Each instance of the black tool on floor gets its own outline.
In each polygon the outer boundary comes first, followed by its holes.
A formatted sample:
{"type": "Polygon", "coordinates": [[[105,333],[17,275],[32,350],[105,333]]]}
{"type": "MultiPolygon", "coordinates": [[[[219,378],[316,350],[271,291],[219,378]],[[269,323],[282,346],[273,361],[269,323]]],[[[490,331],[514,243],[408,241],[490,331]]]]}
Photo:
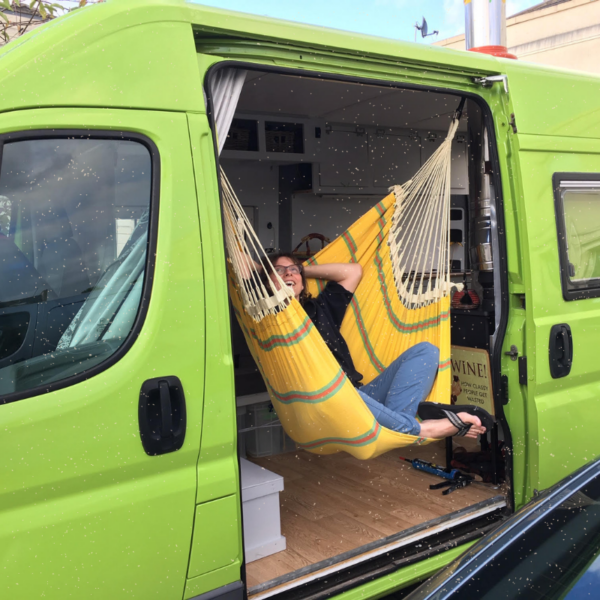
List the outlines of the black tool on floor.
{"type": "Polygon", "coordinates": [[[460,473],[454,480],[439,482],[441,483],[429,485],[429,488],[433,490],[440,489],[448,486],[448,488],[442,492],[442,495],[447,495],[452,492],[458,489],[466,487],[472,483],[479,483],[473,478],[474,477],[460,473]]]}
{"type": "Polygon", "coordinates": [[[449,487],[441,493],[447,495],[457,489],[464,488],[474,482],[479,483],[471,476],[463,473],[457,469],[445,469],[434,464],[420,459],[411,459],[400,457],[400,459],[410,463],[415,469],[444,478],[446,481],[436,484],[429,485],[429,488],[433,490],[449,487]]]}
{"type": "Polygon", "coordinates": [[[399,458],[411,464],[414,469],[422,471],[450,480],[454,480],[457,476],[461,474],[459,470],[455,469],[446,469],[432,463],[417,458],[415,459],[411,459],[400,457],[399,458]]]}

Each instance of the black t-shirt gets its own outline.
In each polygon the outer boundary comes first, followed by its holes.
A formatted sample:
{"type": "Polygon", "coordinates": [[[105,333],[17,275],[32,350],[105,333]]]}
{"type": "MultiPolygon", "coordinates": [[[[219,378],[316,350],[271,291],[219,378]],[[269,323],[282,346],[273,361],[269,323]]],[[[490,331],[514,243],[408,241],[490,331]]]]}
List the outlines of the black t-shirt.
{"type": "Polygon", "coordinates": [[[356,370],[346,342],[340,333],[340,329],[346,310],[354,295],[336,282],[330,281],[318,297],[304,301],[303,306],[307,314],[311,319],[332,353],[350,380],[356,387],[360,386],[363,375],[356,370]]]}

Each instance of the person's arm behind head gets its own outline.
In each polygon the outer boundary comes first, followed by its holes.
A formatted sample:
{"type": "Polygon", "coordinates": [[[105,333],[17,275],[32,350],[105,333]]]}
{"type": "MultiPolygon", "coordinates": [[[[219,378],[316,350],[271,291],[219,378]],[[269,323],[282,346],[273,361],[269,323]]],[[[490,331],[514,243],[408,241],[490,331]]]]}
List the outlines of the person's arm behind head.
{"type": "Polygon", "coordinates": [[[256,271],[260,274],[262,274],[263,270],[262,266],[251,258],[247,253],[241,252],[240,254],[242,259],[238,264],[238,275],[243,279],[252,279],[252,270],[256,271]]]}
{"type": "Polygon", "coordinates": [[[356,263],[329,263],[321,265],[309,265],[304,267],[305,276],[309,278],[322,279],[336,282],[349,292],[354,293],[362,278],[362,268],[360,264],[356,263]]]}

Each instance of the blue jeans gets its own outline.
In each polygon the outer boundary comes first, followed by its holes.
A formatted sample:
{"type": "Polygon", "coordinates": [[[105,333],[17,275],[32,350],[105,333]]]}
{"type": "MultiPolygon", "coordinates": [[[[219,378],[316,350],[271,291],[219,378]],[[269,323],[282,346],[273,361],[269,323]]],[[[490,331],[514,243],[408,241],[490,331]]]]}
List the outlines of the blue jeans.
{"type": "Polygon", "coordinates": [[[439,364],[439,349],[428,342],[422,342],[408,349],[391,363],[389,367],[372,381],[357,390],[380,425],[398,432],[414,435],[420,435],[420,425],[415,417],[419,403],[425,400],[431,391],[437,372],[439,364]]]}

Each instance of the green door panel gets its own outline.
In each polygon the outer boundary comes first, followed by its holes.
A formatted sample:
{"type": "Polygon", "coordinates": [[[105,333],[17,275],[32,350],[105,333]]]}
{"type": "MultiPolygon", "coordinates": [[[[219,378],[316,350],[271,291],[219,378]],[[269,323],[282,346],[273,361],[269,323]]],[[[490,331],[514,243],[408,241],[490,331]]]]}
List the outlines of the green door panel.
{"type": "MultiPolygon", "coordinates": [[[[527,387],[519,384],[518,362],[503,354],[502,359],[502,374],[508,378],[508,402],[503,408],[504,414],[509,424],[512,441],[512,488],[515,506],[520,507],[530,499],[526,489],[526,480],[529,466],[527,453],[528,445],[527,415],[526,411],[527,399],[527,387]]],[[[520,298],[523,294],[521,289],[521,294],[511,293],[509,297],[509,311],[510,317],[505,335],[503,346],[505,352],[509,352],[512,345],[519,349],[520,354],[524,353],[525,343],[526,314],[520,298]]]]}
{"type": "Polygon", "coordinates": [[[240,570],[241,564],[239,560],[235,560],[231,565],[227,566],[197,577],[188,580],[186,584],[184,595],[184,600],[190,599],[205,593],[235,582],[240,581],[240,570]]]}
{"type": "Polygon", "coordinates": [[[203,436],[201,452],[198,467],[198,504],[233,494],[239,494],[239,474],[236,442],[235,395],[229,319],[229,308],[220,204],[212,135],[206,116],[197,114],[189,114],[188,118],[194,165],[198,190],[198,207],[204,248],[210,248],[210,252],[205,254],[204,272],[205,282],[207,361],[203,436]]]}
{"type": "Polygon", "coordinates": [[[526,312],[527,400],[528,439],[527,462],[530,471],[527,495],[531,496],[534,488],[546,488],[577,468],[600,454],[600,438],[597,433],[600,426],[600,364],[597,359],[597,348],[600,337],[600,297],[565,302],[562,292],[552,177],[555,172],[600,172],[600,153],[590,153],[590,144],[584,140],[534,136],[525,136],[519,158],[523,189],[523,228],[525,239],[527,308],[526,312]],[[573,343],[573,363],[570,375],[556,379],[551,378],[549,363],[549,343],[551,326],[563,323],[571,327],[573,343]]]}
{"type": "Polygon", "coordinates": [[[230,319],[221,214],[213,140],[207,117],[201,114],[188,114],[188,121],[197,189],[198,207],[203,244],[211,252],[205,252],[204,272],[206,316],[206,371],[202,442],[197,469],[198,486],[196,499],[198,506],[189,576],[194,578],[189,581],[185,591],[194,589],[196,594],[203,593],[210,580],[217,587],[239,580],[242,552],[240,476],[237,453],[236,407],[231,346],[230,319]],[[210,567],[212,573],[203,577],[194,577],[210,567]],[[212,518],[212,510],[223,516],[212,518]],[[210,553],[211,545],[215,563],[211,562],[210,553]]]}
{"type": "Polygon", "coordinates": [[[40,109],[0,114],[0,132],[43,129],[119,130],[141,133],[153,140],[160,154],[160,189],[158,239],[150,300],[144,324],[133,346],[116,364],[87,380],[59,390],[0,406],[0,583],[1,595],[12,600],[38,598],[140,598],[181,599],[185,584],[195,512],[197,462],[200,445],[204,389],[204,310],[203,269],[193,168],[189,148],[189,135],[185,115],[173,113],[72,109],[40,109]],[[139,389],[145,380],[162,376],[178,376],[182,383],[187,404],[187,432],[181,451],[150,457],[143,451],[138,426],[139,389]]]}
{"type": "Polygon", "coordinates": [[[192,578],[197,576],[232,564],[240,561],[241,533],[239,514],[238,496],[233,495],[197,506],[188,577],[192,578]]]}

